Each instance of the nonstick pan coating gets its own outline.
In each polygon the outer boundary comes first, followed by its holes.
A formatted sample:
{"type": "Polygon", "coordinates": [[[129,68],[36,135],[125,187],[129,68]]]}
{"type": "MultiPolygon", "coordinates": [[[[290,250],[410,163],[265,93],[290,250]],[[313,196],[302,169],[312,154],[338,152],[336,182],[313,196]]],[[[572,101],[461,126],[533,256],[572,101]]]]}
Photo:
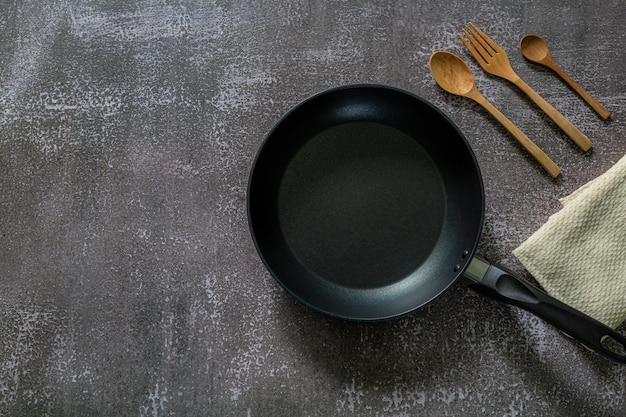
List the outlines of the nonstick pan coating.
{"type": "Polygon", "coordinates": [[[307,99],[283,117],[270,132],[258,153],[250,177],[248,192],[248,214],[253,239],[263,262],[280,285],[302,302],[317,310],[338,317],[359,320],[385,319],[410,312],[433,300],[458,279],[473,255],[482,229],[484,204],[483,186],[477,162],[464,136],[448,118],[425,100],[404,91],[384,86],[356,85],[329,90],[307,99]]]}

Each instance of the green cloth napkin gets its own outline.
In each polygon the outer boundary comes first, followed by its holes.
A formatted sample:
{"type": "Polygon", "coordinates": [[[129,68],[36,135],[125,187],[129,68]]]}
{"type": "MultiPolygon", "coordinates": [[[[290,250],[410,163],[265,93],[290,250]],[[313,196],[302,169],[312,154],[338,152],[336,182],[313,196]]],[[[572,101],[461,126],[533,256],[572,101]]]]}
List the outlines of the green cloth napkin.
{"type": "Polygon", "coordinates": [[[613,328],[618,327],[626,318],[626,155],[604,174],[586,184],[567,197],[560,200],[563,208],[549,218],[547,222],[513,252],[523,265],[535,278],[548,294],[613,328]]]}

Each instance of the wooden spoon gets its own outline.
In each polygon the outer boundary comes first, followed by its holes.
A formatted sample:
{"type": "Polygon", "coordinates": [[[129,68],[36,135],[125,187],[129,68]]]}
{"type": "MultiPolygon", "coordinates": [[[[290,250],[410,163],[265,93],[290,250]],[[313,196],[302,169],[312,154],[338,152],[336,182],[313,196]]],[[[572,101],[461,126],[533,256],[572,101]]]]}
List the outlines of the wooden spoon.
{"type": "Polygon", "coordinates": [[[472,72],[465,62],[455,55],[451,53],[442,51],[437,51],[432,54],[429,61],[431,72],[437,84],[447,92],[472,99],[483,107],[505,127],[517,140],[554,179],[560,174],[560,168],[533,142],[485,98],[481,94],[477,89],[474,80],[472,72]]]}
{"type": "Polygon", "coordinates": [[[531,61],[542,65],[554,71],[591,106],[594,111],[599,115],[602,120],[607,120],[610,116],[610,112],[592,97],[560,68],[554,61],[551,55],[547,44],[544,39],[537,35],[531,34],[523,37],[520,43],[520,48],[522,53],[525,58],[531,61]]]}

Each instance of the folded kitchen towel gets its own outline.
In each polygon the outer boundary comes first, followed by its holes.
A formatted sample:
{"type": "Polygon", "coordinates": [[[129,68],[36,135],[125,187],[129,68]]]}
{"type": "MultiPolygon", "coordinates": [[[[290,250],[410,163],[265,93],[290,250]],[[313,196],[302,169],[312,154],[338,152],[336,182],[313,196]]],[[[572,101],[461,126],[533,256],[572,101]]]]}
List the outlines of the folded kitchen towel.
{"type": "Polygon", "coordinates": [[[604,174],[586,184],[561,201],[563,208],[549,218],[547,222],[513,252],[523,265],[535,278],[548,294],[613,328],[618,327],[626,318],[626,155],[604,174]]]}

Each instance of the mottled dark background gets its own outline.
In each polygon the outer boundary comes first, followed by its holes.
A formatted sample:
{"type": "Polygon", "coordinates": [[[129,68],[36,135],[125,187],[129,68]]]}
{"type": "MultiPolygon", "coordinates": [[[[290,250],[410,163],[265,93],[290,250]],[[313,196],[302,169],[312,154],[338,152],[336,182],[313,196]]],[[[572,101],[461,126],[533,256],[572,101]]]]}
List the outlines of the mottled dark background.
{"type": "Polygon", "coordinates": [[[589,352],[531,314],[494,302],[458,285],[429,307],[399,320],[372,324],[345,323],[308,311],[279,289],[258,258],[249,234],[245,208],[247,178],[255,155],[266,133],[285,111],[314,92],[347,83],[382,83],[409,90],[435,103],[459,125],[478,156],[487,188],[486,221],[479,252],[523,274],[524,270],[510,252],[560,208],[557,200],[606,170],[626,153],[626,9],[622,1],[381,1],[283,1],[84,1],[0,1],[0,416],[555,416],[626,416],[626,368],[589,352]],[[468,100],[451,96],[438,88],[429,74],[428,57],[437,49],[454,51],[470,63],[481,91],[562,166],[563,178],[553,182],[485,111],[468,100]],[[455,33],[470,19],[508,50],[511,62],[525,80],[589,136],[596,147],[584,155],[530,101],[507,82],[484,74],[464,50],[455,33]],[[547,37],[556,61],[614,114],[612,121],[602,122],[556,75],[524,60],[516,47],[527,32],[547,37]]]}

